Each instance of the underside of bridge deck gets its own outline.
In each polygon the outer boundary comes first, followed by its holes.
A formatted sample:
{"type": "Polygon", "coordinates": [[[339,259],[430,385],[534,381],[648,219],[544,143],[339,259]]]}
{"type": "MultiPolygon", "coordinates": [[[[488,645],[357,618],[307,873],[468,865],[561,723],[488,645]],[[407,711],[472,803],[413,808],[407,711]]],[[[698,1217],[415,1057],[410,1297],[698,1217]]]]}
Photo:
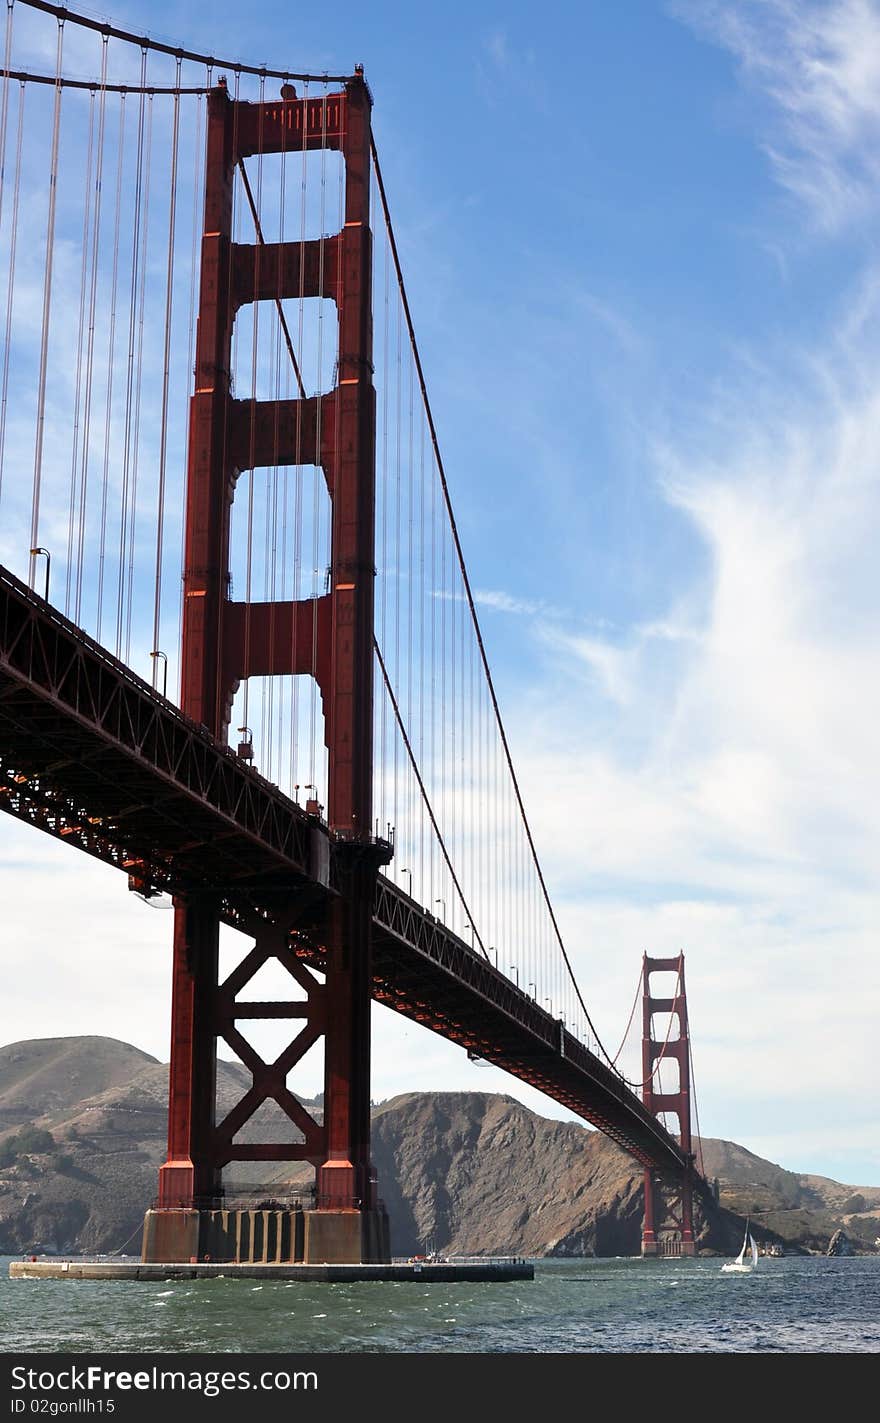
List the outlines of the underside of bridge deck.
{"type": "MultiPolygon", "coordinates": [[[[255,915],[270,922],[295,898],[299,925],[290,940],[296,954],[320,969],[325,961],[327,906],[336,898],[336,850],[327,826],[292,802],[6,571],[0,573],[0,808],[127,873],[132,888],[185,896],[213,891],[227,923],[246,930],[255,915]]],[[[616,1075],[525,993],[390,881],[379,876],[373,920],[372,997],[529,1083],[601,1129],[644,1164],[679,1177],[690,1166],[678,1144],[616,1075]]]]}

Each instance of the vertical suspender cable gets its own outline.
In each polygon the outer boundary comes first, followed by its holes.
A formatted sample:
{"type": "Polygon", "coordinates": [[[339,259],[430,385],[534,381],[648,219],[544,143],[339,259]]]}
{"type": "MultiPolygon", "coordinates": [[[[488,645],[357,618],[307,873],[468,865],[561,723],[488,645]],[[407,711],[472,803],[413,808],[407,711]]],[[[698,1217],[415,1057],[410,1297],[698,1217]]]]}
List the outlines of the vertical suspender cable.
{"type": "Polygon", "coordinates": [[[106,117],[106,87],[109,39],[105,34],[102,38],[102,53],[94,200],[90,262],[91,268],[86,356],[86,380],[84,401],[82,450],[79,483],[79,499],[76,562],[76,584],[73,615],[78,624],[81,616],[85,534],[91,431],[91,412],[93,381],[100,229],[103,179],[103,163],[106,117]]]}
{"type": "Polygon", "coordinates": [[[486,681],[513,792],[528,844],[529,852],[538,877],[558,948],[586,1021],[596,1037],[599,1050],[607,1058],[607,1053],[596,1031],[573,975],[573,971],[551,901],[526,814],[487,657],[449,493],[437,435],[411,316],[375,142],[371,135],[371,153],[391,251],[430,432],[450,527],[486,681]]]}
{"type": "Polygon", "coordinates": [[[20,200],[22,147],[24,122],[25,84],[21,82],[19,88],[19,101],[16,146],[16,155],[9,266],[7,288],[7,300],[3,352],[2,395],[0,399],[0,497],[2,493],[9,375],[17,241],[20,200]]]}
{"type": "Polygon", "coordinates": [[[317,618],[318,598],[321,592],[320,571],[321,494],[319,463],[323,433],[322,366],[323,360],[323,336],[326,244],[325,239],[326,193],[326,174],[328,115],[326,86],[321,98],[320,227],[318,273],[318,324],[316,362],[316,378],[315,463],[313,471],[313,517],[312,662],[310,692],[309,736],[310,746],[309,781],[314,786],[317,782],[317,746],[316,742],[317,692],[317,653],[318,641],[317,618]]]}
{"type": "MultiPolygon", "coordinates": [[[[7,78],[4,82],[2,105],[0,105],[0,218],[2,218],[2,206],[5,187],[5,173],[6,145],[10,83],[7,78]]],[[[7,0],[7,12],[4,51],[4,69],[7,73],[11,68],[11,58],[14,8],[14,0],[7,0]]]]}
{"type": "MultiPolygon", "coordinates": [[[[197,101],[197,117],[195,129],[191,253],[188,323],[188,341],[187,378],[194,388],[195,303],[196,277],[198,266],[198,251],[201,184],[203,98],[199,95],[197,101]]],[[[183,580],[181,576],[178,595],[178,626],[177,647],[182,645],[184,597],[183,580]]],[[[181,520],[177,566],[183,570],[185,557],[183,545],[184,526],[181,520]]],[[[187,420],[184,468],[189,468],[190,422],[187,420]]],[[[211,87],[212,71],[210,67],[206,70],[206,87],[211,87]]]]}
{"type": "Polygon", "coordinates": [[[122,456],[123,460],[118,553],[116,625],[115,647],[117,656],[121,654],[124,617],[126,553],[128,541],[128,518],[131,472],[132,429],[134,409],[134,383],[138,302],[141,222],[143,195],[143,164],[146,109],[146,82],[147,48],[141,46],[141,62],[137,148],[136,153],[129,298],[129,310],[125,413],[122,456]]]}
{"type": "MultiPolygon", "coordinates": [[[[265,581],[266,596],[270,604],[269,621],[269,663],[273,666],[277,631],[276,620],[276,604],[278,592],[279,487],[283,488],[286,499],[286,476],[282,479],[280,460],[280,420],[282,324],[280,320],[275,326],[272,350],[272,396],[274,403],[272,460],[270,479],[270,498],[267,502],[266,527],[267,562],[265,581]]],[[[267,761],[270,779],[282,784],[280,726],[277,741],[279,756],[279,767],[274,771],[275,742],[275,693],[276,679],[273,675],[268,682],[268,703],[266,707],[267,739],[267,761]]],[[[286,126],[282,125],[279,184],[278,217],[279,244],[283,244],[286,173],[286,126]]],[[[276,310],[281,306],[282,275],[279,261],[276,285],[276,310]]],[[[278,716],[283,720],[284,679],[278,685],[278,716]]],[[[285,581],[285,556],[282,552],[282,586],[285,581]]]]}
{"type": "MultiPolygon", "coordinates": [[[[302,597],[302,563],[304,520],[304,498],[302,464],[302,437],[306,390],[298,368],[296,373],[300,399],[296,407],[294,465],[296,472],[294,483],[293,594],[295,601],[302,597]]],[[[309,87],[307,82],[303,90],[303,121],[300,175],[300,192],[299,283],[297,317],[298,349],[302,357],[304,333],[306,225],[308,173],[306,133],[308,125],[309,87]]],[[[300,715],[300,679],[295,674],[292,679],[291,700],[291,774],[296,788],[300,783],[300,762],[304,759],[301,746],[302,722],[300,715]]],[[[292,622],[291,662],[294,667],[298,665],[298,633],[296,618],[292,622]]]]}
{"type": "MultiPolygon", "coordinates": [[[[5,388],[8,369],[8,349],[11,330],[11,313],[15,249],[17,229],[17,201],[20,177],[20,157],[16,166],[15,197],[12,226],[8,284],[9,288],[7,308],[7,335],[4,347],[4,363],[3,374],[4,392],[0,422],[0,497],[2,495],[3,451],[5,440],[5,388]]],[[[7,187],[6,154],[9,101],[12,81],[6,77],[3,86],[2,108],[0,106],[0,220],[2,220],[3,203],[7,187]]],[[[11,67],[11,58],[14,8],[14,0],[7,0],[7,10],[4,55],[4,69],[8,72],[11,67]]],[[[20,81],[19,90],[19,138],[21,133],[21,112],[24,94],[24,83],[20,81]]]]}
{"type": "Polygon", "coordinates": [[[115,358],[116,308],[117,301],[120,240],[121,205],[123,179],[126,108],[126,93],[120,97],[120,111],[116,179],[113,255],[111,282],[104,439],[97,593],[97,639],[101,641],[106,554],[106,541],[109,493],[110,441],[112,419],[115,358]]]}
{"type": "Polygon", "coordinates": [[[693,1062],[692,1047],[690,1029],[688,1029],[688,1049],[690,1076],[691,1095],[693,1103],[693,1109],[696,1144],[696,1154],[698,1169],[701,1176],[705,1176],[705,1169],[703,1157],[702,1140],[699,1118],[693,1062]]]}
{"type": "MultiPolygon", "coordinates": [[[[389,700],[391,704],[411,767],[417,782],[428,814],[431,820],[451,881],[462,907],[470,922],[474,923],[468,901],[445,843],[441,829],[438,823],[422,776],[419,769],[408,733],[378,642],[373,638],[374,651],[389,700]]],[[[489,958],[479,933],[475,928],[474,937],[484,956],[489,958]]]]}
{"type": "MultiPolygon", "coordinates": [[[[232,336],[230,350],[230,371],[217,373],[217,380],[223,380],[230,395],[234,395],[238,369],[238,355],[241,320],[233,318],[232,336]]],[[[223,699],[225,695],[222,673],[222,639],[217,639],[215,658],[215,681],[217,689],[214,715],[222,736],[225,732],[223,699]]],[[[232,153],[238,155],[241,68],[236,66],[234,70],[232,140],[232,153]]],[[[236,186],[233,180],[232,203],[232,227],[233,243],[237,245],[241,238],[242,210],[236,186]]],[[[233,263],[229,261],[226,297],[227,311],[233,312],[233,263]]],[[[230,420],[224,422],[223,443],[223,467],[228,468],[228,444],[230,432],[230,420]]],[[[232,510],[224,510],[230,541],[227,560],[231,559],[232,510]]],[[[241,719],[246,725],[246,718],[241,719]]]]}
{"type": "Polygon", "coordinates": [[[77,490],[80,418],[81,406],[84,338],[86,334],[85,309],[89,267],[88,244],[89,239],[94,131],[95,89],[91,89],[90,95],[85,188],[81,250],[80,290],[77,329],[77,352],[75,382],[75,395],[69,493],[68,538],[65,584],[65,615],[69,614],[72,586],[74,582],[75,514],[77,506],[77,490]]]}
{"type": "Polygon", "coordinates": [[[135,564],[135,545],[138,508],[137,503],[140,451],[140,425],[143,389],[143,356],[146,283],[148,259],[149,216],[154,99],[151,93],[148,98],[144,174],[144,203],[143,207],[138,305],[138,332],[134,392],[134,415],[132,431],[132,471],[127,572],[125,594],[125,627],[124,660],[130,662],[131,623],[133,600],[133,584],[135,564]]]}
{"type": "MultiPolygon", "coordinates": [[[[380,481],[381,497],[381,597],[379,622],[382,648],[387,646],[387,611],[389,580],[388,559],[388,415],[389,393],[389,335],[390,313],[390,256],[386,239],[384,252],[383,343],[381,477],[380,481]]],[[[384,820],[387,801],[387,768],[385,763],[387,752],[387,695],[383,694],[381,709],[381,742],[382,750],[380,770],[380,777],[383,793],[382,812],[384,820]]]]}
{"type": "MultiPolygon", "coordinates": [[[[50,169],[50,181],[44,278],[41,341],[31,515],[30,547],[33,551],[39,545],[39,524],[48,355],[58,175],[58,159],[62,96],[61,67],[64,31],[64,20],[59,18],[56,57],[56,77],[50,169]]],[[[30,556],[29,586],[34,589],[36,573],[36,555],[32,552],[30,556]]]]}
{"type": "MultiPolygon", "coordinates": [[[[398,297],[396,330],[395,445],[395,524],[394,543],[395,577],[393,586],[394,592],[394,659],[393,684],[398,688],[400,684],[400,624],[402,580],[401,575],[401,446],[402,356],[402,314],[398,297]]],[[[399,819],[398,802],[399,778],[399,738],[395,736],[393,758],[393,802],[392,823],[396,827],[399,819]]]]}
{"type": "MultiPolygon", "coordinates": [[[[167,452],[167,436],[172,327],[178,155],[179,145],[179,95],[175,94],[173,100],[172,143],[170,182],[165,314],[162,397],[160,424],[159,480],[157,502],[155,577],[152,651],[160,649],[160,637],[166,470],[167,452]]],[[[157,685],[158,657],[151,657],[154,689],[157,685]]],[[[180,87],[181,61],[178,56],[176,64],[176,85],[180,87]]]]}
{"type": "MultiPolygon", "coordinates": [[[[419,762],[422,767],[425,763],[425,650],[426,642],[425,619],[425,583],[426,571],[425,548],[425,468],[424,413],[422,410],[419,424],[420,434],[419,457],[419,649],[419,682],[418,695],[419,717],[419,762]]],[[[425,868],[424,864],[425,850],[425,825],[423,809],[420,809],[419,824],[419,851],[418,862],[422,898],[424,898],[425,868]]]]}
{"type": "MultiPolygon", "coordinates": [[[[258,378],[259,324],[259,302],[254,300],[252,316],[251,388],[250,405],[249,473],[247,513],[246,584],[245,603],[244,653],[245,671],[243,697],[243,726],[250,726],[250,684],[249,673],[251,638],[251,611],[253,568],[253,538],[256,471],[257,388],[258,378]]],[[[263,102],[265,81],[261,79],[259,92],[260,104],[258,127],[257,177],[256,209],[259,215],[262,202],[263,143],[263,102]]],[[[254,289],[259,290],[261,259],[261,247],[257,242],[254,247],[254,289]]]]}

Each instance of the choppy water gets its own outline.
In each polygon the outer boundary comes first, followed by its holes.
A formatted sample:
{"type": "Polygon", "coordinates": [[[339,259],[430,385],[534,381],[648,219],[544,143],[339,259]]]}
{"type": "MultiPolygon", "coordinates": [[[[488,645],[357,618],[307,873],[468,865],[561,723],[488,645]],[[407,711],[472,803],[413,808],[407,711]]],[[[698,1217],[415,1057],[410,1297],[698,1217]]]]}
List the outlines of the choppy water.
{"type": "Polygon", "coordinates": [[[721,1275],[719,1260],[642,1261],[637,1259],[538,1261],[533,1282],[488,1284],[369,1283],[309,1284],[226,1279],[172,1282],[9,1281],[7,1259],[0,1259],[0,1348],[5,1352],[437,1352],[750,1352],[847,1353],[880,1351],[880,1258],[790,1258],[762,1260],[753,1276],[721,1275]]]}

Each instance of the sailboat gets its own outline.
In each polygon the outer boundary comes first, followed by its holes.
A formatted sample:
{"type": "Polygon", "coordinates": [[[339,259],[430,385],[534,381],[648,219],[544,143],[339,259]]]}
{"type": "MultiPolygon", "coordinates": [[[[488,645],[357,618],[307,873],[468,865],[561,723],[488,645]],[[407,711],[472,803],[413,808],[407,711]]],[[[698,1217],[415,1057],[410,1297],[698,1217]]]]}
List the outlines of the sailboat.
{"type": "Polygon", "coordinates": [[[748,1273],[756,1268],[758,1260],[758,1251],[755,1241],[750,1232],[748,1219],[747,1219],[742,1247],[736,1260],[725,1263],[722,1267],[722,1272],[735,1272],[748,1273]]]}

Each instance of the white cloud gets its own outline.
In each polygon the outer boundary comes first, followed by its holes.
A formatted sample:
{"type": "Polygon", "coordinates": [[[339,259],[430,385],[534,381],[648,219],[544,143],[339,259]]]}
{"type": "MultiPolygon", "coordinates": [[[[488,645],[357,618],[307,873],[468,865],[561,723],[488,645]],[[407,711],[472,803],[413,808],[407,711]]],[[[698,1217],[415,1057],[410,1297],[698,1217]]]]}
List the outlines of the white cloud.
{"type": "Polygon", "coordinates": [[[870,280],[826,340],[824,355],[788,350],[782,376],[760,366],[745,368],[739,385],[683,443],[655,449],[660,481],[703,545],[709,572],[696,575],[683,603],[606,641],[538,632],[558,664],[510,729],[521,779],[588,1002],[607,1043],[632,991],[640,953],[686,953],[704,1131],[736,1138],[793,1168],[809,1170],[826,1146],[809,1135],[815,1121],[835,1121],[835,1161],[853,1163],[874,1109],[869,1089],[880,1000],[875,964],[877,923],[876,868],[880,851],[880,778],[875,744],[880,716],[880,589],[875,572],[880,525],[880,366],[863,318],[871,308],[870,280]],[[856,1135],[848,1155],[838,1152],[846,1120],[856,1135]],[[593,675],[571,677],[573,653],[593,675]]]}
{"type": "Polygon", "coordinates": [[[501,29],[495,29],[487,38],[485,42],[485,51],[494,65],[501,71],[505,71],[510,67],[512,58],[507,33],[501,29]]]}
{"type": "Polygon", "coordinates": [[[503,590],[476,589],[474,593],[475,603],[479,606],[516,615],[529,615],[546,614],[551,612],[548,605],[540,601],[514,596],[503,590]]]}
{"type": "Polygon", "coordinates": [[[831,231],[876,203],[876,186],[880,165],[877,156],[880,133],[880,9],[873,0],[713,0],[673,0],[670,11],[735,56],[746,85],[770,101],[776,116],[763,142],[779,182],[804,203],[820,226],[831,231]]]}
{"type": "Polygon", "coordinates": [[[616,647],[596,637],[565,633],[547,626],[544,630],[545,641],[567,652],[588,668],[604,694],[613,701],[623,706],[632,702],[632,692],[633,654],[627,650],[616,647]]]}
{"type": "Polygon", "coordinates": [[[645,346],[644,340],[634,324],[618,309],[609,302],[582,288],[574,287],[569,295],[575,307],[581,307],[592,319],[605,328],[627,357],[632,357],[642,353],[645,346]]]}

